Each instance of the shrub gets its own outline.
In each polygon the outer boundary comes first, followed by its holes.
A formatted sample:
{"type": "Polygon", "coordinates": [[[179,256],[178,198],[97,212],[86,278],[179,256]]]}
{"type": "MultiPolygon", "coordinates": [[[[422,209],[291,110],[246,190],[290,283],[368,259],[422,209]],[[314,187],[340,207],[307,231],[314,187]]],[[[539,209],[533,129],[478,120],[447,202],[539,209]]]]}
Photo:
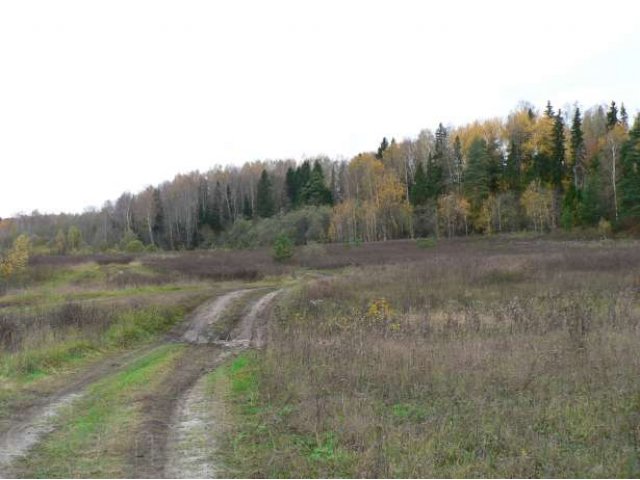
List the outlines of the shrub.
{"type": "Polygon", "coordinates": [[[145,251],[145,246],[140,240],[136,239],[128,242],[125,247],[125,251],[129,253],[139,253],[145,251]]]}
{"type": "Polygon", "coordinates": [[[273,256],[274,260],[281,262],[285,261],[292,257],[294,252],[293,249],[293,243],[289,237],[281,233],[276,239],[273,246],[273,256]]]}
{"type": "Polygon", "coordinates": [[[603,218],[601,218],[598,224],[598,231],[600,235],[603,239],[611,238],[612,232],[612,227],[611,223],[603,218]]]}
{"type": "Polygon", "coordinates": [[[8,280],[15,276],[21,275],[26,271],[29,260],[30,241],[28,236],[24,234],[16,238],[11,249],[4,256],[0,256],[0,280],[8,280]]]}

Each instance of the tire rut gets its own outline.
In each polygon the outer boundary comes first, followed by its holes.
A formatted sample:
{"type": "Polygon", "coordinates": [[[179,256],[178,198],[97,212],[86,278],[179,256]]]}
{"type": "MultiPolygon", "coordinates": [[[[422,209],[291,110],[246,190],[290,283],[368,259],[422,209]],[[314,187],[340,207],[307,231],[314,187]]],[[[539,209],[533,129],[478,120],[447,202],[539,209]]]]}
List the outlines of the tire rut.
{"type": "MultiPolygon", "coordinates": [[[[164,441],[164,465],[162,471],[153,471],[154,476],[163,476],[167,478],[215,478],[220,470],[220,465],[215,459],[216,425],[223,421],[221,415],[220,400],[206,393],[206,375],[202,373],[189,389],[185,391],[175,403],[169,430],[164,441]]],[[[266,339],[264,313],[281,290],[276,290],[261,297],[253,303],[232,332],[230,340],[212,342],[219,348],[223,348],[213,363],[215,367],[232,355],[251,346],[262,347],[266,339]]]]}
{"type": "MultiPolygon", "coordinates": [[[[114,355],[102,360],[79,374],[67,385],[54,393],[45,395],[27,404],[19,411],[13,413],[11,419],[0,426],[0,478],[11,477],[11,466],[14,461],[23,457],[47,435],[55,430],[55,419],[63,409],[84,396],[89,386],[102,378],[120,371],[139,358],[167,342],[174,341],[200,344],[207,342],[206,329],[220,314],[230,302],[251,290],[245,289],[224,294],[206,302],[199,307],[162,340],[129,352],[114,355]]],[[[212,367],[205,361],[201,367],[202,371],[192,378],[185,374],[183,388],[188,388],[201,373],[212,367]]],[[[184,366],[184,371],[188,373],[197,362],[184,366]]],[[[166,419],[171,414],[169,409],[166,419]]],[[[210,349],[212,345],[206,345],[210,349]]]]}
{"type": "Polygon", "coordinates": [[[43,396],[12,417],[5,428],[0,431],[0,479],[11,475],[11,465],[14,460],[23,457],[47,435],[55,430],[55,419],[63,410],[85,395],[89,386],[102,378],[122,370],[142,356],[168,342],[177,342],[190,344],[175,369],[160,387],[156,395],[142,398],[144,417],[134,436],[134,447],[129,457],[130,475],[138,478],[179,477],[215,477],[219,469],[212,457],[215,452],[215,424],[219,422],[215,414],[215,400],[206,395],[206,375],[232,355],[250,346],[259,347],[264,345],[266,337],[266,324],[265,313],[275,298],[282,290],[271,291],[251,303],[226,342],[211,338],[210,328],[233,301],[256,289],[241,289],[222,294],[202,304],[178,326],[162,340],[130,352],[112,356],[78,374],[74,380],[54,394],[43,396]]]}

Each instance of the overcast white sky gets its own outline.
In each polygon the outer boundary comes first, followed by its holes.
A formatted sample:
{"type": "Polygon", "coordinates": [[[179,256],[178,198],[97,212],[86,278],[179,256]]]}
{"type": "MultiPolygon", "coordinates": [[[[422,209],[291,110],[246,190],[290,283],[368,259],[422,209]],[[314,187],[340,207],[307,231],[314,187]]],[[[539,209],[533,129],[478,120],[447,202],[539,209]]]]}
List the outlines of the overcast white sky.
{"type": "Polygon", "coordinates": [[[88,206],[101,206],[104,201],[172,178],[177,173],[258,159],[295,158],[320,154],[349,157],[363,150],[374,150],[383,136],[402,138],[415,136],[421,129],[507,114],[521,99],[542,107],[548,98],[557,106],[578,101],[584,107],[613,99],[624,101],[632,115],[640,106],[640,5],[632,1],[581,2],[541,1],[518,2],[470,1],[226,1],[0,1],[0,218],[38,208],[41,212],[81,211],[88,206]]]}

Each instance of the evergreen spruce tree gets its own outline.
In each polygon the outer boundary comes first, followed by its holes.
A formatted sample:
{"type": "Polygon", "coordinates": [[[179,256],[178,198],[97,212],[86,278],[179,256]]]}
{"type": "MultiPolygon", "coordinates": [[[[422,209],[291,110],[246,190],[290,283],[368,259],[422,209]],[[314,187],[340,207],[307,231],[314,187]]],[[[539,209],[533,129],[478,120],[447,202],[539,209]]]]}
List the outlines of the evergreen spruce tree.
{"type": "Polygon", "coordinates": [[[547,117],[551,119],[555,117],[554,110],[550,101],[548,101],[546,106],[545,108],[545,112],[544,112],[547,117]]]}
{"type": "Polygon", "coordinates": [[[211,227],[214,231],[218,232],[223,229],[223,224],[221,212],[222,206],[222,188],[220,182],[216,180],[216,182],[210,204],[208,205],[207,212],[205,219],[205,223],[211,227]]]}
{"type": "Polygon", "coordinates": [[[570,167],[567,171],[571,183],[574,185],[575,189],[579,189],[583,187],[585,172],[585,167],[584,163],[586,155],[580,108],[576,108],[573,119],[571,130],[570,147],[571,145],[571,163],[570,167]]]}
{"type": "Polygon", "coordinates": [[[257,185],[257,201],[256,210],[259,217],[266,218],[271,217],[275,212],[275,207],[272,189],[272,183],[266,170],[263,170],[259,181],[257,185]]]}
{"type": "MultiPolygon", "coordinates": [[[[532,108],[528,108],[527,110],[527,114],[529,118],[529,120],[533,121],[536,117],[536,115],[532,108]]],[[[549,103],[550,105],[550,102],[549,103]]]]}
{"type": "Polygon", "coordinates": [[[244,195],[243,200],[243,217],[246,219],[251,219],[253,216],[253,211],[250,200],[249,199],[247,195],[244,195]]]}
{"type": "Polygon", "coordinates": [[[592,226],[596,225],[602,215],[602,210],[599,195],[600,189],[600,185],[599,181],[600,177],[600,166],[596,157],[592,163],[579,199],[578,212],[579,223],[586,226],[592,226]]]}
{"type": "Polygon", "coordinates": [[[224,204],[225,205],[224,212],[224,216],[223,216],[225,223],[230,224],[228,223],[233,223],[236,217],[235,207],[231,200],[232,196],[230,184],[226,184],[226,196],[224,204]]]}
{"type": "Polygon", "coordinates": [[[470,145],[468,155],[468,162],[465,174],[465,195],[470,201],[473,209],[477,211],[480,207],[484,199],[487,198],[490,192],[490,166],[491,159],[487,150],[487,145],[484,139],[476,137],[470,145]]]}
{"type": "Polygon", "coordinates": [[[580,199],[580,193],[576,188],[574,184],[570,183],[564,196],[563,200],[561,218],[562,227],[569,230],[576,226],[580,223],[579,215],[580,199]]]}
{"type": "Polygon", "coordinates": [[[552,185],[558,190],[562,190],[562,181],[565,162],[565,147],[564,124],[561,114],[561,110],[559,110],[557,115],[554,117],[554,121],[552,143],[552,152],[549,175],[549,179],[552,185]]]}
{"type": "Polygon", "coordinates": [[[295,183],[296,187],[296,195],[294,204],[297,206],[305,205],[307,202],[305,195],[305,187],[309,182],[311,175],[311,166],[309,161],[305,160],[296,171],[296,179],[295,183]]]}
{"type": "Polygon", "coordinates": [[[427,179],[422,162],[418,162],[413,183],[410,190],[410,200],[413,205],[421,205],[425,204],[429,197],[429,187],[427,181],[427,179]]]}
{"type": "Polygon", "coordinates": [[[504,179],[503,174],[505,160],[499,143],[496,139],[492,139],[490,142],[486,143],[486,149],[489,161],[487,172],[489,177],[489,188],[492,193],[496,193],[498,190],[504,179]]]}
{"type": "Polygon", "coordinates": [[[521,187],[521,157],[520,152],[516,144],[512,141],[509,147],[505,164],[504,173],[504,179],[507,189],[512,190],[519,190],[521,187]]]}
{"type": "Polygon", "coordinates": [[[163,205],[161,200],[160,191],[158,188],[153,188],[153,200],[155,208],[155,216],[153,222],[153,228],[152,226],[153,236],[156,244],[161,246],[164,244],[162,236],[164,229],[164,216],[163,205]]]}
{"type": "Polygon", "coordinates": [[[430,198],[435,198],[439,195],[444,192],[445,182],[445,167],[448,155],[448,131],[440,122],[435,134],[434,154],[430,155],[427,162],[427,169],[426,173],[429,195],[430,198]]]}
{"type": "Polygon", "coordinates": [[[609,130],[613,129],[618,122],[618,110],[615,101],[612,101],[610,107],[610,108],[606,115],[606,121],[607,127],[609,130]]]}
{"type": "Polygon", "coordinates": [[[386,137],[383,137],[383,139],[377,151],[376,156],[379,160],[382,160],[383,156],[384,153],[389,146],[389,143],[386,137]]]}
{"type": "Polygon", "coordinates": [[[315,163],[308,182],[303,188],[304,193],[305,203],[309,205],[323,205],[325,204],[332,205],[332,192],[325,186],[324,174],[320,164],[317,160],[315,163]]]}
{"type": "Polygon", "coordinates": [[[435,134],[435,145],[434,145],[436,157],[444,158],[446,156],[448,133],[447,129],[440,122],[435,134]]]}
{"type": "Polygon", "coordinates": [[[430,154],[427,161],[426,182],[427,198],[435,198],[443,192],[443,169],[441,163],[437,161],[435,156],[430,154]]]}
{"type": "MultiPolygon", "coordinates": [[[[550,148],[541,148],[533,155],[531,168],[527,171],[527,177],[525,183],[528,184],[532,181],[539,180],[546,183],[550,181],[550,165],[551,161],[550,154],[552,150],[553,137],[548,137],[546,136],[541,140],[547,144],[544,146],[550,148]]],[[[544,111],[545,117],[555,123],[555,113],[550,101],[548,101],[544,111]]]]}
{"type": "MultiPolygon", "coordinates": [[[[208,225],[209,221],[209,216],[210,208],[209,203],[210,199],[208,193],[208,186],[206,180],[203,178],[201,178],[198,185],[198,208],[197,229],[199,232],[199,228],[204,225],[208,225]]],[[[200,241],[199,235],[195,235],[196,243],[200,241]]]]}
{"type": "Polygon", "coordinates": [[[463,179],[463,156],[461,143],[460,139],[457,134],[454,140],[453,151],[454,182],[458,190],[462,187],[463,179]]]}
{"type": "Polygon", "coordinates": [[[621,103],[620,112],[620,122],[626,131],[629,129],[629,125],[628,116],[624,103],[621,103]]]}
{"type": "Polygon", "coordinates": [[[285,180],[285,184],[286,196],[291,206],[295,206],[298,191],[297,178],[296,172],[293,167],[289,167],[286,172],[285,180]]]}
{"type": "Polygon", "coordinates": [[[640,113],[636,118],[633,126],[629,133],[629,138],[623,145],[621,151],[621,176],[620,185],[621,201],[620,208],[621,216],[626,219],[632,219],[636,222],[640,221],[640,113]]]}

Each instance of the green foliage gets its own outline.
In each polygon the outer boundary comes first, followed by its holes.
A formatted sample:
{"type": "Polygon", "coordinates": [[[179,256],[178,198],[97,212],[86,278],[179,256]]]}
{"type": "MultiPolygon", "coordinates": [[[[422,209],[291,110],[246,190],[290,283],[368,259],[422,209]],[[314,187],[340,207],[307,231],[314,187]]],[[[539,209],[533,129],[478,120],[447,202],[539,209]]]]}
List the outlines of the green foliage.
{"type": "Polygon", "coordinates": [[[413,212],[412,225],[416,236],[422,236],[437,235],[438,234],[437,227],[437,222],[438,218],[437,213],[437,205],[435,200],[431,199],[424,205],[419,205],[414,208],[413,212]]]}
{"type": "Polygon", "coordinates": [[[425,238],[420,238],[416,239],[416,244],[419,248],[426,249],[432,248],[436,246],[437,246],[437,240],[433,237],[427,237],[425,238]]]}
{"type": "Polygon", "coordinates": [[[183,313],[181,309],[172,309],[164,310],[152,307],[147,309],[132,310],[122,313],[107,331],[105,337],[109,345],[122,348],[131,346],[145,341],[150,339],[159,332],[163,332],[173,325],[180,318],[183,313]]]}
{"type": "Polygon", "coordinates": [[[308,182],[303,188],[302,193],[302,200],[305,205],[332,205],[332,193],[326,186],[323,172],[320,164],[317,160],[315,163],[308,182]]]}
{"type": "Polygon", "coordinates": [[[620,122],[624,129],[628,129],[629,127],[628,118],[628,114],[624,105],[624,103],[621,103],[620,112],[620,122]]]}
{"type": "Polygon", "coordinates": [[[609,111],[607,112],[606,119],[607,128],[609,129],[613,129],[616,125],[618,122],[618,109],[615,101],[612,101],[610,105],[609,111]]]}
{"type": "Polygon", "coordinates": [[[550,181],[557,189],[562,189],[563,170],[565,163],[565,144],[564,123],[560,109],[554,119],[553,130],[553,136],[552,145],[553,145],[550,169],[550,181]]]}
{"type": "Polygon", "coordinates": [[[629,134],[629,139],[624,143],[621,153],[621,160],[622,172],[620,184],[621,203],[620,205],[621,215],[626,219],[633,219],[640,222],[640,115],[638,115],[629,134]]]}
{"type": "Polygon", "coordinates": [[[66,243],[66,238],[62,229],[59,229],[55,237],[53,246],[54,250],[57,254],[62,255],[66,253],[67,246],[66,243]]]}
{"type": "Polygon", "coordinates": [[[77,226],[73,225],[69,228],[67,235],[67,247],[72,251],[76,251],[80,249],[82,242],[82,237],[80,229],[77,226]]]}
{"type": "Polygon", "coordinates": [[[233,225],[224,235],[222,243],[234,248],[245,248],[254,247],[259,244],[256,233],[256,226],[271,219],[261,220],[254,223],[252,221],[244,219],[238,219],[233,225]]]}
{"type": "Polygon", "coordinates": [[[579,203],[577,207],[577,213],[580,223],[584,226],[595,226],[602,214],[602,208],[600,202],[599,194],[600,190],[599,185],[599,175],[597,161],[592,167],[591,171],[586,179],[585,186],[580,196],[579,203]]]}
{"type": "Polygon", "coordinates": [[[376,153],[376,158],[382,161],[384,153],[387,149],[389,147],[389,143],[386,137],[383,137],[383,138],[379,147],[376,153]]]}
{"type": "Polygon", "coordinates": [[[410,193],[410,200],[413,205],[422,205],[427,202],[429,195],[429,188],[427,179],[422,162],[418,162],[415,173],[413,185],[411,186],[410,193]]]}
{"type": "Polygon", "coordinates": [[[522,160],[520,151],[516,143],[512,141],[510,144],[506,160],[504,173],[503,177],[506,185],[509,190],[518,191],[521,187],[521,164],[522,160]]]}
{"type": "Polygon", "coordinates": [[[475,138],[471,144],[468,155],[468,162],[465,174],[465,194],[470,201],[472,208],[476,211],[479,209],[482,202],[489,195],[490,189],[490,158],[487,149],[487,144],[484,139],[479,138],[475,138]]]}
{"type": "MultiPolygon", "coordinates": [[[[77,215],[43,215],[36,212],[27,221],[13,222],[10,218],[0,222],[0,242],[4,247],[23,230],[27,229],[40,253],[47,248],[58,254],[103,251],[114,249],[126,250],[133,239],[165,249],[205,248],[223,244],[231,237],[233,245],[256,245],[256,238],[239,239],[238,234],[243,228],[258,237],[254,229],[238,223],[240,219],[270,219],[278,214],[313,206],[335,205],[331,240],[342,241],[359,234],[366,241],[431,234],[441,222],[430,206],[438,204],[444,196],[463,195],[470,206],[468,224],[472,229],[456,229],[453,234],[503,231],[500,196],[511,194],[519,197],[533,181],[554,192],[550,226],[554,228],[560,223],[566,228],[595,225],[600,217],[613,221],[617,229],[635,229],[640,222],[640,193],[632,147],[626,147],[628,132],[628,113],[624,107],[597,105],[583,112],[575,107],[570,128],[566,128],[563,113],[548,102],[543,115],[538,115],[530,104],[521,105],[502,122],[493,119],[450,128],[440,123],[434,132],[425,129],[416,140],[407,139],[400,143],[384,138],[377,150],[360,154],[348,161],[320,157],[294,165],[290,160],[249,163],[241,167],[216,168],[206,173],[193,172],[134,195],[124,193],[115,203],[107,202],[101,210],[77,215]],[[397,208],[406,199],[414,208],[416,224],[410,226],[406,207],[397,208]],[[575,190],[567,202],[558,205],[563,193],[571,184],[575,190]],[[363,158],[378,161],[378,167],[363,158]]],[[[301,242],[299,237],[287,231],[296,244],[301,242]]],[[[517,228],[527,228],[526,223],[517,221],[517,228]]]]}
{"type": "Polygon", "coordinates": [[[246,194],[243,198],[243,217],[246,219],[251,219],[253,216],[253,209],[250,201],[247,195],[246,197],[246,194]]]}
{"type": "Polygon", "coordinates": [[[124,233],[119,245],[121,250],[126,250],[128,245],[131,243],[139,240],[138,236],[131,230],[126,230],[124,233]]]}
{"type": "Polygon", "coordinates": [[[326,185],[323,169],[319,161],[315,161],[312,170],[310,162],[306,160],[297,169],[288,168],[285,177],[285,191],[290,205],[295,208],[308,205],[331,205],[333,202],[331,190],[326,185]]]}
{"type": "Polygon", "coordinates": [[[276,261],[283,262],[289,259],[293,256],[294,252],[293,243],[289,237],[284,234],[280,234],[276,239],[273,245],[273,257],[276,261]]]}
{"type": "Polygon", "coordinates": [[[145,251],[145,245],[139,239],[135,239],[130,241],[125,245],[124,250],[128,253],[140,253],[145,251]]]}
{"type": "Polygon", "coordinates": [[[580,197],[579,193],[575,188],[571,183],[564,197],[561,216],[561,221],[562,227],[566,230],[570,230],[579,224],[578,208],[580,201],[580,197]]]}
{"type": "Polygon", "coordinates": [[[581,112],[579,108],[576,108],[571,129],[571,136],[570,140],[571,152],[571,165],[567,172],[569,177],[569,182],[575,185],[577,184],[582,186],[583,184],[585,173],[585,165],[586,149],[584,141],[584,134],[582,128],[581,112]]]}
{"type": "Polygon", "coordinates": [[[266,218],[271,217],[275,212],[275,207],[272,188],[272,183],[266,170],[263,170],[257,186],[257,203],[256,210],[259,217],[266,218]]]}
{"type": "Polygon", "coordinates": [[[332,211],[330,207],[326,206],[313,207],[309,206],[283,214],[275,215],[269,218],[250,221],[242,219],[236,221],[232,227],[220,237],[221,244],[234,248],[247,248],[272,245],[279,234],[286,234],[297,245],[302,245],[313,241],[322,243],[328,241],[328,232],[332,211]]]}

